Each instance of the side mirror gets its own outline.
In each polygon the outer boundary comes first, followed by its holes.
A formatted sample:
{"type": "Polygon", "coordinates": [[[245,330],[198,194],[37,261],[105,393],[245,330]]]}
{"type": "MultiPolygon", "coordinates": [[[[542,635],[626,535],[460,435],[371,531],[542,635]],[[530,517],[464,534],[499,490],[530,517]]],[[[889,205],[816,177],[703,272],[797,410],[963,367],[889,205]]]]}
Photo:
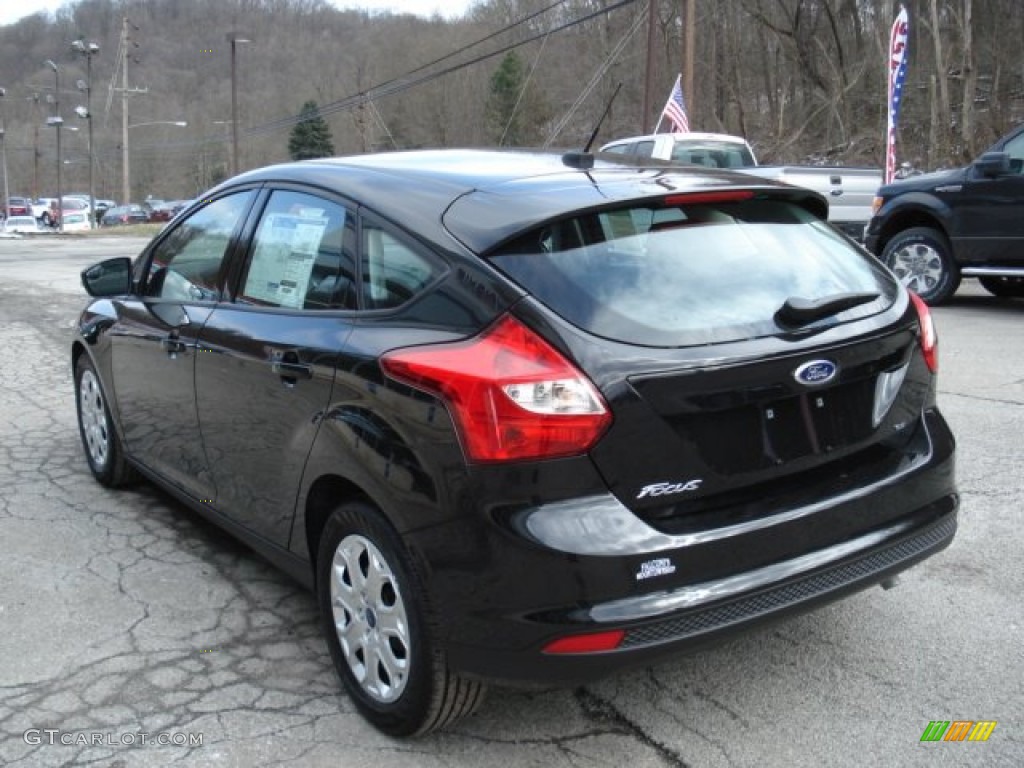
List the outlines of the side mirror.
{"type": "Polygon", "coordinates": [[[98,263],[83,270],[81,274],[82,283],[88,294],[94,297],[110,297],[122,295],[129,293],[131,281],[131,259],[124,257],[116,257],[98,263]]]}
{"type": "Polygon", "coordinates": [[[986,152],[975,162],[974,166],[980,175],[987,177],[996,177],[1011,174],[1010,158],[1008,153],[1004,152],[986,152]]]}

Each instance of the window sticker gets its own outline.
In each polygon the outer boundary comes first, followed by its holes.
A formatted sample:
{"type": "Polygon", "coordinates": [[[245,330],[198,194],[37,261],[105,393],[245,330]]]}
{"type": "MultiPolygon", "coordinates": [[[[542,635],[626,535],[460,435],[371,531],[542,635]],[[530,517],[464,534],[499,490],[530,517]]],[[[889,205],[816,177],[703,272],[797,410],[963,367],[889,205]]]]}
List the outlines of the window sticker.
{"type": "Polygon", "coordinates": [[[269,213],[261,224],[244,291],[246,297],[283,307],[299,308],[303,306],[317,254],[328,223],[321,210],[305,209],[297,213],[269,213]]]}

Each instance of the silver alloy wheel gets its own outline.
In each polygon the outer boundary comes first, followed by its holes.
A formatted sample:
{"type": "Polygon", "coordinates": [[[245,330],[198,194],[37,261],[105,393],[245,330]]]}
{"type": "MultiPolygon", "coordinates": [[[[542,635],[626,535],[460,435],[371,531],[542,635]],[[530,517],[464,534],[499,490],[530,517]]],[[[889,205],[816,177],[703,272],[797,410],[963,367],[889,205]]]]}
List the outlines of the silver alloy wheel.
{"type": "Polygon", "coordinates": [[[919,294],[929,295],[942,281],[944,269],[942,256],[932,245],[922,242],[914,242],[906,244],[892,252],[889,257],[891,269],[905,287],[919,294]]]}
{"type": "Polygon", "coordinates": [[[79,408],[82,430],[90,457],[94,466],[99,470],[106,466],[110,449],[110,439],[103,396],[97,377],[92,370],[84,370],[79,385],[79,408]]]}
{"type": "Polygon", "coordinates": [[[378,703],[392,703],[400,697],[407,685],[411,657],[410,636],[407,614],[395,575],[378,548],[362,535],[347,535],[338,545],[333,556],[330,583],[330,595],[334,623],[342,652],[353,675],[365,692],[378,703]]]}

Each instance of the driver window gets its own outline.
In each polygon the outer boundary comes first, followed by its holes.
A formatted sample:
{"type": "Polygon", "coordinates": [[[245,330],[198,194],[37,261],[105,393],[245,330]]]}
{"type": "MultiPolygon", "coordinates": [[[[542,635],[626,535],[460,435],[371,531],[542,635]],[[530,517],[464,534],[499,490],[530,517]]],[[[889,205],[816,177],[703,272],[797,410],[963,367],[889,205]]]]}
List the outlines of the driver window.
{"type": "Polygon", "coordinates": [[[256,193],[250,190],[223,197],[209,204],[178,224],[154,252],[146,280],[144,295],[178,302],[215,301],[219,299],[219,276],[232,236],[240,224],[256,193]]]}
{"type": "Polygon", "coordinates": [[[1010,162],[1012,173],[1021,174],[1024,163],[1024,132],[1005,144],[1005,150],[1010,157],[1010,162]]]}

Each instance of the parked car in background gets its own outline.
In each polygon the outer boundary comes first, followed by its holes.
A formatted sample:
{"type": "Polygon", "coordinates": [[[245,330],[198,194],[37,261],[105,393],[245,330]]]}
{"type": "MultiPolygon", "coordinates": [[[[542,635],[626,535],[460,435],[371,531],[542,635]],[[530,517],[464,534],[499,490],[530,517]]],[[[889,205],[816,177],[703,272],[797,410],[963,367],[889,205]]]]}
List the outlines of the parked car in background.
{"type": "Polygon", "coordinates": [[[30,215],[17,215],[6,218],[0,226],[3,232],[25,234],[42,231],[40,226],[36,219],[30,215]]]}
{"type": "Polygon", "coordinates": [[[757,163],[753,150],[749,143],[741,137],[727,134],[690,132],[692,133],[666,133],[632,137],[611,142],[602,146],[601,151],[622,155],[627,158],[666,160],[675,164],[700,166],[717,169],[736,169],[754,167],[757,163]]]}
{"type": "Polygon", "coordinates": [[[172,202],[160,202],[156,204],[149,206],[148,215],[150,222],[165,222],[170,221],[173,217],[175,212],[174,207],[172,202]]]}
{"type": "Polygon", "coordinates": [[[740,174],[689,167],[625,167],[579,153],[448,150],[392,153],[307,161],[253,171],[222,184],[166,227],[135,260],[109,259],[82,272],[91,296],[70,350],[83,452],[98,483],[117,487],[139,471],[201,514],[224,526],[316,592],[330,656],[355,708],[392,736],[431,732],[475,710],[489,679],[577,684],[880,584],[951,543],[958,525],[953,438],[936,404],[937,341],[929,310],[872,257],[825,224],[826,200],[811,191],[740,174]]]}
{"type": "Polygon", "coordinates": [[[11,196],[7,202],[7,217],[22,216],[31,215],[30,201],[27,198],[11,196]]]}
{"type": "Polygon", "coordinates": [[[95,202],[95,209],[96,225],[98,226],[106,211],[118,205],[118,204],[115,200],[107,199],[97,199],[95,202]]]}
{"type": "Polygon", "coordinates": [[[112,207],[106,210],[100,222],[101,227],[123,226],[132,224],[145,223],[149,220],[148,213],[139,205],[133,204],[112,207]]]}
{"type": "Polygon", "coordinates": [[[91,230],[93,227],[89,217],[89,213],[88,209],[80,210],[71,210],[65,209],[62,213],[62,228],[64,232],[87,231],[91,230]]]}
{"type": "Polygon", "coordinates": [[[50,226],[51,220],[51,209],[56,205],[56,198],[46,197],[39,197],[31,202],[31,215],[35,218],[42,224],[46,226],[50,226]]]}
{"type": "Polygon", "coordinates": [[[895,272],[902,282],[930,304],[939,304],[953,296],[963,277],[975,277],[991,294],[1005,298],[1024,297],[1024,126],[1020,126],[1000,139],[971,164],[963,168],[909,177],[882,187],[875,201],[876,212],[867,227],[865,245],[895,272]]]}
{"type": "Polygon", "coordinates": [[[622,155],[628,158],[663,160],[674,164],[695,165],[707,168],[735,170],[780,182],[811,189],[825,196],[829,203],[828,222],[855,240],[862,240],[865,226],[872,214],[872,201],[883,179],[881,169],[834,166],[760,166],[749,143],[741,137],[727,134],[690,132],[658,134],[633,137],[612,142],[603,146],[601,151],[622,155]]]}

